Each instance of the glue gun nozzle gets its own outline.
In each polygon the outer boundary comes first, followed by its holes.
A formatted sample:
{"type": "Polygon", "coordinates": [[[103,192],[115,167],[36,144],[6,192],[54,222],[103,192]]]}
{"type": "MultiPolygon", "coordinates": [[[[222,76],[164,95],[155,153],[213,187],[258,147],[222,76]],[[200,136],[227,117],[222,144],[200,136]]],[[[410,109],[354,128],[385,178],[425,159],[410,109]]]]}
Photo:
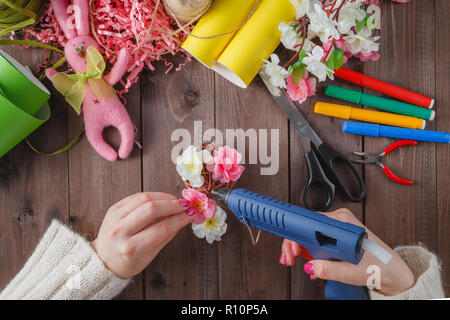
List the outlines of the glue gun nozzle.
{"type": "Polygon", "coordinates": [[[222,204],[226,206],[228,201],[228,195],[232,191],[226,188],[224,188],[222,189],[213,190],[212,193],[215,196],[217,201],[222,204]]]}

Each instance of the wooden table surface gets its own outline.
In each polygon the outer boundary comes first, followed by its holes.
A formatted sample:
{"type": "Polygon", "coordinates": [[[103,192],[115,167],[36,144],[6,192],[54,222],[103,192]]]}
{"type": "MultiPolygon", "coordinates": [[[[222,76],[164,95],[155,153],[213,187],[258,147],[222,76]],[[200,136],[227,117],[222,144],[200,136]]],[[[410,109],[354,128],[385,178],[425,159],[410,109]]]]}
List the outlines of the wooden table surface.
{"type": "MultiPolygon", "coordinates": [[[[284,115],[274,103],[258,78],[246,90],[238,88],[196,62],[191,62],[180,72],[165,73],[165,67],[161,64],[155,72],[146,71],[127,95],[127,108],[138,130],[137,137],[143,147],[142,151],[136,148],[129,159],[111,163],[99,157],[84,138],[68,152],[54,157],[39,156],[22,143],[0,160],[0,288],[4,287],[21,268],[53,218],[60,219],[88,237],[94,237],[108,208],[114,203],[128,195],[142,191],[163,191],[180,195],[183,185],[170,158],[172,148],[177,142],[171,142],[171,133],[179,127],[193,131],[193,121],[202,120],[204,128],[280,129],[280,168],[276,175],[260,176],[260,165],[248,165],[240,182],[240,186],[286,201],[302,204],[302,194],[307,178],[302,148],[295,132],[284,115]]],[[[310,281],[303,270],[303,262],[289,269],[278,264],[282,240],[264,233],[257,246],[252,246],[247,230],[229,214],[228,231],[221,242],[210,245],[194,236],[189,227],[183,230],[133,282],[119,298],[128,299],[306,299],[323,298],[318,281],[310,281]]],[[[399,176],[414,179],[414,186],[403,186],[392,183],[377,166],[360,167],[368,189],[367,199],[360,203],[345,202],[339,194],[332,209],[347,207],[377,235],[391,246],[422,243],[438,254],[443,263],[445,289],[450,293],[450,198],[449,194],[450,146],[442,144],[420,143],[415,147],[406,147],[390,155],[387,162],[399,176]]],[[[402,5],[385,1],[382,24],[381,59],[376,62],[350,62],[351,67],[364,73],[436,98],[436,120],[427,124],[429,130],[450,131],[449,66],[449,28],[450,0],[413,0],[402,5]]],[[[332,101],[324,96],[322,84],[316,96],[301,105],[301,110],[323,139],[345,154],[361,150],[378,153],[394,140],[356,136],[341,133],[341,121],[312,113],[315,100],[332,101]]],[[[57,93],[51,98],[52,119],[31,135],[31,141],[42,150],[50,151],[66,144],[79,132],[81,121],[57,93]]],[[[42,58],[41,50],[6,48],[20,61],[35,69],[42,58]]],[[[106,135],[117,145],[118,135],[109,129],[106,135]]],[[[362,89],[337,80],[333,83],[358,90],[362,89]]]]}

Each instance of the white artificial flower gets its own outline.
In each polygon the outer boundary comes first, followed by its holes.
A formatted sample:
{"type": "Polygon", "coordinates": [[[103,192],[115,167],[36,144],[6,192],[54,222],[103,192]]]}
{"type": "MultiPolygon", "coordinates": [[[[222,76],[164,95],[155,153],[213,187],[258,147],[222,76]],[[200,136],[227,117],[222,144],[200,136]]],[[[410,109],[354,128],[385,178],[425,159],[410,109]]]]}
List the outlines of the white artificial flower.
{"type": "Polygon", "coordinates": [[[333,38],[337,40],[340,38],[340,35],[336,28],[338,26],[336,21],[328,17],[327,13],[323,10],[321,5],[317,3],[314,3],[314,9],[307,12],[310,22],[308,33],[308,38],[313,35],[318,36],[323,43],[327,42],[333,38]]]}
{"type": "Polygon", "coordinates": [[[275,53],[270,56],[271,61],[270,62],[264,59],[265,64],[261,67],[261,71],[266,74],[269,81],[271,85],[275,88],[286,88],[286,84],[285,79],[288,76],[289,72],[278,64],[280,62],[279,58],[275,53]]]}
{"type": "Polygon", "coordinates": [[[310,6],[310,0],[289,0],[296,9],[296,19],[302,18],[309,10],[310,6]]]}
{"type": "Polygon", "coordinates": [[[270,93],[274,96],[280,96],[281,94],[281,92],[279,88],[275,87],[271,84],[269,75],[264,72],[262,67],[259,73],[260,76],[263,80],[266,86],[270,93]]]}
{"type": "Polygon", "coordinates": [[[306,69],[318,78],[319,81],[323,81],[326,80],[327,75],[332,79],[334,79],[333,74],[333,70],[329,69],[321,60],[324,54],[324,50],[320,46],[316,46],[312,51],[312,53],[307,53],[307,56],[303,58],[303,63],[306,65],[306,69]]]}
{"type": "Polygon", "coordinates": [[[341,9],[339,13],[338,22],[338,29],[340,33],[345,34],[349,32],[352,27],[356,26],[356,20],[361,21],[366,17],[366,13],[361,7],[363,3],[363,0],[358,0],[354,2],[346,2],[341,9]]]}
{"type": "MultiPolygon", "coordinates": [[[[281,32],[281,41],[284,47],[290,50],[297,51],[300,49],[300,44],[302,43],[303,39],[295,30],[294,28],[297,23],[295,22],[290,22],[287,24],[283,22],[278,27],[281,32]]],[[[314,46],[313,42],[307,39],[304,40],[303,47],[304,50],[310,52],[314,46]]]]}
{"type": "Polygon", "coordinates": [[[359,33],[355,34],[351,31],[350,34],[344,37],[346,47],[347,47],[352,54],[357,54],[361,52],[367,53],[368,52],[377,52],[379,49],[379,44],[375,42],[381,37],[371,37],[371,32],[368,28],[364,27],[359,33]]]}
{"type": "Polygon", "coordinates": [[[295,45],[297,45],[299,36],[295,29],[296,22],[289,22],[288,24],[283,22],[279,24],[278,28],[281,32],[281,41],[285,48],[289,49],[290,50],[296,50],[295,45]]]}
{"type": "Polygon", "coordinates": [[[203,164],[211,160],[212,158],[211,154],[207,150],[197,151],[195,147],[191,145],[181,155],[177,157],[177,161],[176,168],[177,171],[184,181],[188,181],[192,187],[200,187],[204,184],[204,179],[201,173],[203,168],[203,164]]]}
{"type": "Polygon", "coordinates": [[[195,235],[199,238],[206,238],[207,242],[211,244],[215,241],[220,241],[222,235],[224,235],[227,229],[227,225],[226,220],[227,216],[224,210],[217,206],[216,208],[215,215],[213,218],[205,220],[205,222],[201,224],[192,224],[192,228],[195,235]]]}

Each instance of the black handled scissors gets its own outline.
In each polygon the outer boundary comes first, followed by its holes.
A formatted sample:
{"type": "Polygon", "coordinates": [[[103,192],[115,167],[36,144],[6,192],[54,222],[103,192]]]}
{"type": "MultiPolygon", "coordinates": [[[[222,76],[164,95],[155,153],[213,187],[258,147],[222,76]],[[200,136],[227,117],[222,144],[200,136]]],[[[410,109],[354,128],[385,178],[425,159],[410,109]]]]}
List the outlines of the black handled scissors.
{"type": "MultiPolygon", "coordinates": [[[[352,202],[358,202],[365,198],[366,188],[362,178],[349,159],[324,142],[319,137],[307,121],[287,96],[285,90],[280,90],[279,95],[273,94],[271,88],[272,86],[261,77],[266,86],[279,106],[288,117],[291,123],[299,134],[303,135],[302,139],[308,171],[309,178],[303,196],[305,206],[309,209],[317,211],[326,211],[331,207],[335,199],[336,185],[352,202]],[[359,183],[359,189],[356,195],[350,191],[335,166],[337,161],[341,162],[349,168],[359,183]],[[327,196],[327,200],[323,205],[315,207],[310,205],[308,195],[312,187],[318,187],[326,192],[327,196]]],[[[345,181],[349,181],[347,175],[345,181]]]]}

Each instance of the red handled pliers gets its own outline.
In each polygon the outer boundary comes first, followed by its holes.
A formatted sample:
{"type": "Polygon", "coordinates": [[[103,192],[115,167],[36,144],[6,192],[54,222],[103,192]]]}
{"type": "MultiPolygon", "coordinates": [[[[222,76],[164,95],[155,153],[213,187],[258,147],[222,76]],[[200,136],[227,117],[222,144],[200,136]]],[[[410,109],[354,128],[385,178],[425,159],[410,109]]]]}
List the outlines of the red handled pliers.
{"type": "Polygon", "coordinates": [[[381,159],[393,151],[402,146],[411,146],[416,145],[419,143],[413,140],[402,140],[394,143],[388,147],[381,153],[377,154],[373,154],[365,152],[352,152],[355,154],[366,158],[362,160],[351,160],[355,163],[368,164],[376,164],[380,166],[385,174],[393,181],[400,184],[412,185],[414,181],[401,178],[394,174],[387,166],[382,163],[381,159]]]}

